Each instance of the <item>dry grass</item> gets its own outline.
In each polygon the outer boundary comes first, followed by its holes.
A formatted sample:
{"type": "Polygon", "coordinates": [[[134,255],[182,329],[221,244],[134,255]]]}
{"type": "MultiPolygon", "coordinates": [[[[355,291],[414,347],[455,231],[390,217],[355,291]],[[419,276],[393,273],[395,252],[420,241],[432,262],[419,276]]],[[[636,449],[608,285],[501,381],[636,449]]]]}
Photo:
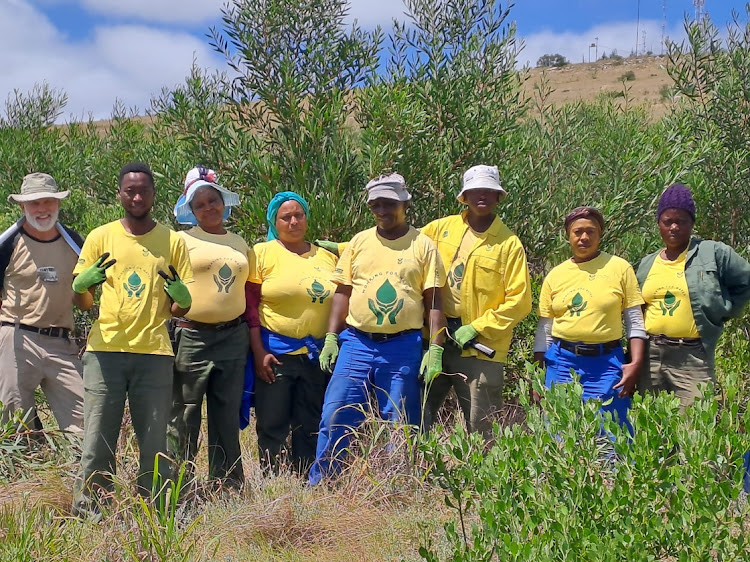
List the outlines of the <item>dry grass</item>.
{"type": "MultiPolygon", "coordinates": [[[[265,476],[258,465],[254,424],[241,434],[246,483],[243,491],[214,490],[204,486],[181,504],[175,516],[180,525],[173,560],[180,559],[178,553],[192,547],[189,560],[323,560],[335,562],[398,560],[419,560],[418,550],[421,538],[427,533],[438,545],[442,537],[442,524],[450,516],[443,504],[441,492],[424,483],[419,466],[409,465],[413,458],[411,435],[403,431],[391,431],[391,426],[379,420],[372,419],[365,424],[355,446],[362,456],[355,458],[341,479],[333,485],[311,487],[291,470],[283,470],[278,476],[265,476]]],[[[58,523],[48,530],[64,544],[55,554],[55,560],[164,560],[141,546],[145,530],[161,532],[167,527],[157,520],[153,529],[144,524],[143,508],[133,493],[137,456],[134,436],[126,418],[118,448],[118,473],[116,491],[107,516],[98,524],[69,517],[73,482],[77,466],[75,459],[64,459],[56,466],[26,473],[24,479],[0,484],[0,511],[6,510],[6,521],[28,524],[23,515],[33,512],[37,518],[50,513],[58,523]]],[[[196,462],[196,473],[200,478],[207,473],[206,447],[202,447],[196,462]]],[[[40,547],[30,559],[42,559],[47,551],[40,547]]],[[[0,524],[0,536],[10,532],[0,524]]],[[[44,423],[49,427],[52,421],[44,415],[44,423]]],[[[46,534],[36,542],[51,540],[46,534]]]]}

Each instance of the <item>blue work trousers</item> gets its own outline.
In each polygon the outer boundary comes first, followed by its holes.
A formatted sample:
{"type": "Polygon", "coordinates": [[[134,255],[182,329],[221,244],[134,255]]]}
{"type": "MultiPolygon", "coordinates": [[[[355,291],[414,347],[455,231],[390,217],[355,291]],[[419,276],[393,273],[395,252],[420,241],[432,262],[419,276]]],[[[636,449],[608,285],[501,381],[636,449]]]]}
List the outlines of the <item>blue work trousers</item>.
{"type": "Polygon", "coordinates": [[[632,436],[633,428],[626,416],[631,404],[631,397],[619,398],[619,391],[612,388],[622,379],[622,366],[624,362],[624,354],[621,347],[597,356],[577,356],[574,352],[561,348],[559,342],[555,342],[550,346],[545,354],[546,375],[545,385],[548,389],[552,385],[572,382],[571,368],[576,374],[583,389],[583,397],[584,401],[595,399],[605,402],[612,401],[600,408],[600,413],[611,412],[616,419],[627,428],[632,436]]]}
{"type": "Polygon", "coordinates": [[[351,329],[345,329],[339,337],[340,351],[332,377],[326,389],[316,449],[316,459],[310,470],[309,481],[313,485],[340,472],[342,460],[349,446],[352,431],[361,425],[370,406],[370,396],[374,392],[377,410],[382,418],[393,421],[403,421],[409,424],[419,424],[421,412],[420,389],[418,378],[421,356],[421,333],[417,331],[410,332],[384,342],[376,342],[351,329]]]}

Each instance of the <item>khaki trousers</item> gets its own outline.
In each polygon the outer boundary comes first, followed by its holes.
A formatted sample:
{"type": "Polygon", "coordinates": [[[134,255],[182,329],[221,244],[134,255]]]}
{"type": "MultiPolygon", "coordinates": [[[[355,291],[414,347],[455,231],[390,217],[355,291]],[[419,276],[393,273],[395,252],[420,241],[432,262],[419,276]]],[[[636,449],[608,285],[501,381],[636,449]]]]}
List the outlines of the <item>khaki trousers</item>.
{"type": "Polygon", "coordinates": [[[31,413],[29,419],[34,417],[35,393],[36,387],[41,387],[50,406],[60,429],[79,432],[83,429],[83,386],[81,362],[78,358],[78,346],[67,338],[53,337],[19,329],[14,326],[0,326],[0,401],[4,405],[3,418],[7,420],[12,411],[20,410],[31,413]]]}
{"type": "Polygon", "coordinates": [[[702,389],[708,382],[714,382],[714,371],[713,362],[708,357],[702,345],[678,345],[662,343],[657,343],[653,338],[649,341],[648,368],[642,375],[639,381],[639,391],[644,392],[672,392],[680,400],[683,411],[702,395],[702,389]]]}
{"type": "Polygon", "coordinates": [[[493,419],[501,411],[504,376],[504,364],[471,357],[463,357],[457,347],[447,342],[443,357],[443,367],[444,373],[435,378],[429,388],[426,404],[425,421],[427,429],[433,424],[442,405],[451,388],[454,388],[469,432],[480,432],[487,441],[492,437],[492,427],[493,419]],[[466,381],[460,375],[466,375],[466,381]]]}

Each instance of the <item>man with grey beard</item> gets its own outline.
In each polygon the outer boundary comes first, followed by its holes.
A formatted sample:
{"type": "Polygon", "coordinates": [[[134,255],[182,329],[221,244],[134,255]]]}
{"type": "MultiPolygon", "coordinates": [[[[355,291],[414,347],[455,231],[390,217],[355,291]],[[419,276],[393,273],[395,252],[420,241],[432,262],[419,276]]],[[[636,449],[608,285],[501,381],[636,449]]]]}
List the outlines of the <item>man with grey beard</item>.
{"type": "Polygon", "coordinates": [[[14,410],[22,410],[26,424],[33,429],[37,420],[34,408],[36,387],[42,388],[60,429],[79,433],[83,426],[83,386],[77,346],[69,337],[74,325],[72,305],[79,298],[72,290],[73,273],[83,241],[78,233],[59,224],[57,220],[61,200],[68,196],[69,191],[60,191],[54,179],[49,174],[33,173],[24,177],[19,194],[11,194],[8,199],[19,204],[25,216],[0,235],[0,364],[0,399],[3,419],[7,420],[14,410]]]}

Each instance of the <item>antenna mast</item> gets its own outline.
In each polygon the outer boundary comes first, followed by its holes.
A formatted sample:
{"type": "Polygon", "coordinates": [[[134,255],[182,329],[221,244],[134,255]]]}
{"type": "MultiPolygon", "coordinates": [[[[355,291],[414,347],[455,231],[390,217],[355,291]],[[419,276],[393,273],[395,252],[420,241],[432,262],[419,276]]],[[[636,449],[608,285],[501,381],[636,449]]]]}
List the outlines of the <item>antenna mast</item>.
{"type": "Polygon", "coordinates": [[[694,0],[695,12],[695,21],[699,23],[702,19],[704,14],[704,8],[705,0],[694,0]]]}
{"type": "Polygon", "coordinates": [[[665,45],[665,39],[666,17],[666,0],[663,0],[663,15],[661,35],[661,55],[664,55],[665,45]]]}

